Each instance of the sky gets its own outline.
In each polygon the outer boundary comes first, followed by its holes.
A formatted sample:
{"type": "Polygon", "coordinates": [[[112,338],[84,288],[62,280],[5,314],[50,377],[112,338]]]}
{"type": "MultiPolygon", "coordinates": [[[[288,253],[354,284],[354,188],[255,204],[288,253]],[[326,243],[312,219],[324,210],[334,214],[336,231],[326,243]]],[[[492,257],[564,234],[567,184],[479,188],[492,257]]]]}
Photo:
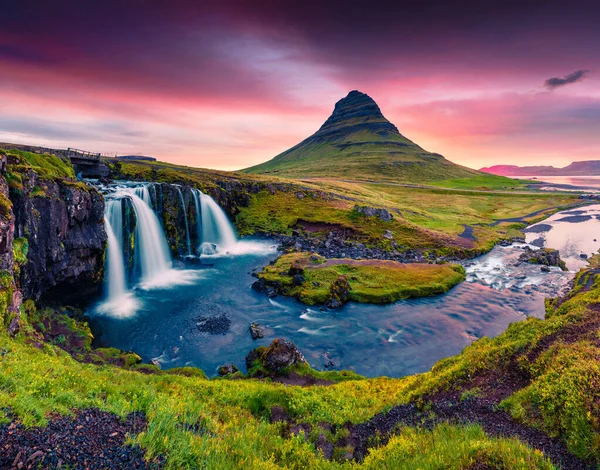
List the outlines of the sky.
{"type": "Polygon", "coordinates": [[[429,151],[440,153],[456,163],[475,168],[497,164],[564,166],[572,161],[600,159],[600,3],[591,1],[452,1],[398,1],[180,0],[31,0],[19,0],[0,4],[0,141],[64,148],[73,147],[108,154],[140,154],[184,165],[232,170],[264,162],[314,133],[328,117],[337,101],[355,88],[370,95],[400,132],[429,151]]]}

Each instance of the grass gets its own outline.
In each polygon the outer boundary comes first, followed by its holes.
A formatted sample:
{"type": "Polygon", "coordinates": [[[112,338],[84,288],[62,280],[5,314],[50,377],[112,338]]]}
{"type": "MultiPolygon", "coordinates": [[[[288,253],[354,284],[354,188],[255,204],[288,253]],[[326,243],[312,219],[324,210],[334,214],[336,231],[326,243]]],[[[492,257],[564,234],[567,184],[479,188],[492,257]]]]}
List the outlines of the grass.
{"type": "MultiPolygon", "coordinates": [[[[39,176],[50,179],[59,178],[69,178],[74,179],[75,175],[74,170],[71,164],[54,155],[46,154],[39,154],[13,149],[2,151],[19,163],[15,164],[11,164],[11,169],[19,171],[26,169],[33,169],[39,176]]],[[[13,181],[18,182],[13,176],[13,181]]]]}
{"type": "Polygon", "coordinates": [[[292,253],[281,256],[274,264],[265,267],[259,276],[270,284],[276,284],[284,295],[293,296],[310,305],[327,303],[332,297],[332,288],[341,276],[347,280],[350,288],[348,301],[384,304],[411,297],[419,297],[435,295],[447,292],[452,287],[464,280],[464,270],[460,265],[442,264],[404,264],[393,261],[355,260],[342,259],[336,260],[328,260],[318,255],[307,253],[292,253]],[[303,276],[304,282],[300,285],[294,285],[294,274],[303,276]]]}
{"type": "MultiPolygon", "coordinates": [[[[316,454],[312,445],[299,437],[283,438],[279,431],[279,424],[272,424],[257,411],[267,409],[272,404],[283,403],[293,416],[307,417],[310,421],[328,419],[341,423],[350,417],[360,421],[382,408],[382,396],[389,402],[394,402],[394,391],[402,387],[403,381],[379,379],[343,382],[327,388],[320,387],[300,388],[253,380],[206,380],[202,378],[167,374],[147,375],[110,366],[98,366],[76,362],[56,346],[46,345],[40,350],[22,339],[12,340],[0,333],[0,409],[9,409],[27,426],[44,425],[50,412],[69,414],[72,409],[95,407],[124,416],[133,411],[144,411],[149,421],[148,430],[132,439],[146,449],[147,457],[164,456],[166,468],[180,469],[185,468],[353,468],[358,465],[348,462],[328,462],[316,454]]],[[[377,468],[382,458],[406,461],[406,468],[432,459],[435,454],[451,461],[494,462],[510,458],[511,453],[527,462],[544,462],[540,454],[510,439],[491,439],[473,428],[445,427],[431,433],[406,430],[400,437],[378,451],[363,464],[367,468],[377,468]],[[408,437],[418,444],[409,451],[405,448],[408,437]]]]}
{"type": "MultiPolygon", "coordinates": [[[[148,458],[163,454],[167,468],[356,468],[356,463],[326,461],[316,454],[312,444],[299,437],[281,438],[280,425],[269,423],[269,409],[275,405],[282,406],[294,418],[315,426],[322,422],[343,426],[347,422],[359,423],[398,404],[414,402],[426,407],[426,397],[437,391],[457,389],[464,396],[484,394],[485,390],[470,388],[470,384],[490,370],[501,375],[520,367],[531,375],[530,383],[507,398],[501,405],[526,425],[539,427],[563,439],[575,454],[600,463],[600,430],[598,424],[600,396],[600,350],[597,327],[583,328],[586,335],[566,341],[558,337],[534,360],[528,360],[529,354],[545,341],[594,319],[600,299],[600,286],[597,281],[591,289],[580,287],[562,303],[550,302],[547,320],[532,318],[511,325],[505,333],[493,339],[481,338],[458,355],[438,362],[430,372],[399,379],[360,379],[352,377],[328,387],[293,387],[260,380],[206,380],[202,374],[187,371],[180,375],[165,373],[147,375],[107,364],[96,365],[77,362],[57,345],[41,342],[41,348],[34,345],[27,326],[15,340],[0,332],[0,407],[5,422],[7,408],[28,426],[43,425],[51,412],[68,413],[77,408],[97,407],[123,416],[134,411],[145,411],[149,421],[148,430],[132,439],[146,450],[148,458]]],[[[485,463],[494,468],[551,468],[539,453],[513,439],[488,438],[477,426],[441,426],[431,431],[403,429],[385,445],[372,451],[361,466],[369,468],[463,468],[485,463]]],[[[35,318],[33,312],[24,312],[25,321],[35,318]]],[[[587,280],[589,275],[581,274],[578,279],[587,280]]]]}

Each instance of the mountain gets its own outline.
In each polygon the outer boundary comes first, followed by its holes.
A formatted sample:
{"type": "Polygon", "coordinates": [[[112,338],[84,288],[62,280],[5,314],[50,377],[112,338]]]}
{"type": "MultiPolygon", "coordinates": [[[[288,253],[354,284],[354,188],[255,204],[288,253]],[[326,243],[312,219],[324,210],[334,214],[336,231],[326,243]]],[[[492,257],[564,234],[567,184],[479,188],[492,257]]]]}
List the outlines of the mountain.
{"type": "Polygon", "coordinates": [[[562,168],[558,168],[551,166],[525,166],[521,167],[513,165],[497,165],[489,167],[481,168],[480,171],[496,175],[505,176],[595,176],[600,176],[600,160],[573,162],[569,165],[562,168]]]}
{"type": "Polygon", "coordinates": [[[249,173],[264,173],[275,172],[284,177],[341,177],[352,179],[370,180],[372,179],[415,183],[481,176],[480,172],[454,164],[438,154],[428,152],[402,135],[394,124],[387,120],[374,100],[366,94],[355,90],[336,103],[334,111],[317,132],[295,146],[264,163],[242,170],[249,173]]]}

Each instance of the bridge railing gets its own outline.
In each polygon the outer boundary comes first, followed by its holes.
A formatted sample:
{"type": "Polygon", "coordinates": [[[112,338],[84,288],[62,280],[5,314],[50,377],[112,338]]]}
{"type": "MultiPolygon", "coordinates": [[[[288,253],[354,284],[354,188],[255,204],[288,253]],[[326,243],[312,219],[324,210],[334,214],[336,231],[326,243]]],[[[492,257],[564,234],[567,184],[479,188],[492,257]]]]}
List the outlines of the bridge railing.
{"type": "Polygon", "coordinates": [[[67,158],[80,158],[94,160],[101,160],[101,153],[93,153],[88,151],[72,148],[67,148],[67,158]]]}

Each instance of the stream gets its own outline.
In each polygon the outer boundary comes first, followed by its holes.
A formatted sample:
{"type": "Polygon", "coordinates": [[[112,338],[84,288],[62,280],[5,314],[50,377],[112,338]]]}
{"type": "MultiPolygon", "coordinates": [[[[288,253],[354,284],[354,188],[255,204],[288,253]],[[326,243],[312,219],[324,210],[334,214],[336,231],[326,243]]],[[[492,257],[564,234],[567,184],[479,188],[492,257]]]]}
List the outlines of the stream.
{"type": "MultiPolygon", "coordinates": [[[[567,266],[572,270],[568,273],[552,267],[548,273],[541,272],[540,266],[517,262],[524,245],[497,246],[490,253],[465,263],[468,279],[446,294],[435,297],[403,300],[386,306],[352,303],[335,310],[306,306],[293,299],[281,297],[271,299],[252,290],[253,272],[277,258],[276,248],[270,241],[247,239],[240,241],[227,237],[227,249],[200,256],[201,264],[166,270],[173,282],[153,282],[147,278],[119,294],[129,303],[127,312],[111,313],[104,302],[90,310],[92,328],[98,332],[94,344],[135,351],[147,362],[154,360],[164,368],[193,365],[213,376],[220,365],[230,362],[245,372],[245,357],[250,350],[261,345],[267,345],[275,338],[284,337],[296,343],[313,368],[323,370],[333,362],[335,369],[350,369],[368,377],[384,376],[397,377],[427,371],[437,360],[460,353],[463,348],[482,336],[495,336],[505,331],[509,324],[531,316],[544,318],[544,297],[562,294],[577,270],[587,262],[580,254],[591,255],[600,247],[593,234],[600,233],[600,205],[559,213],[528,229],[527,242],[558,248],[568,246],[567,266]],[[248,327],[254,320],[268,327],[264,339],[252,340],[248,327]]],[[[131,199],[136,190],[129,189],[118,193],[131,199]]],[[[218,211],[212,213],[212,220],[225,224],[218,211]]],[[[206,206],[217,211],[212,202],[206,206]]]]}

